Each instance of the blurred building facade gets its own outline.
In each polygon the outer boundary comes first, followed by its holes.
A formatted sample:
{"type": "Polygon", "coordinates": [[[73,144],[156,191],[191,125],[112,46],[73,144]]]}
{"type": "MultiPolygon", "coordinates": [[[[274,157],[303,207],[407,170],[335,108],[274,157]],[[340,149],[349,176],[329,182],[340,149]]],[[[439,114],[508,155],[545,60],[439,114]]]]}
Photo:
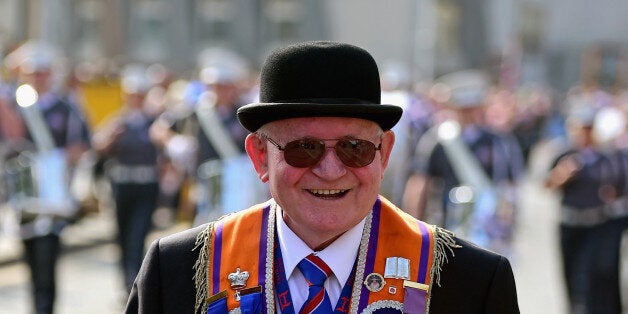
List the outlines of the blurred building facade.
{"type": "Polygon", "coordinates": [[[624,45],[628,44],[628,20],[622,16],[628,9],[628,2],[620,0],[599,0],[594,7],[586,0],[561,1],[552,0],[399,0],[394,2],[371,0],[67,0],[0,0],[0,49],[5,51],[27,38],[42,38],[64,48],[66,57],[74,62],[104,58],[134,62],[161,62],[180,74],[197,66],[197,56],[203,49],[218,46],[234,49],[258,65],[266,53],[276,46],[296,41],[326,39],[352,42],[369,49],[378,61],[393,60],[403,65],[413,80],[429,80],[442,74],[464,68],[495,67],[500,75],[511,82],[542,81],[564,89],[588,75],[609,85],[624,83],[624,45]]]}

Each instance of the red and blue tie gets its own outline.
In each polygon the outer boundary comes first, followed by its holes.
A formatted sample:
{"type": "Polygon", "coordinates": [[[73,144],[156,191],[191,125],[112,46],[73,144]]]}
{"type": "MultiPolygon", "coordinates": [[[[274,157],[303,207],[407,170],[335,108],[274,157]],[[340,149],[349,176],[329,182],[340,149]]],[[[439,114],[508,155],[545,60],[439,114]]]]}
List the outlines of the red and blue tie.
{"type": "Polygon", "coordinates": [[[320,258],[312,254],[311,254],[301,260],[297,266],[304,276],[309,286],[308,297],[299,313],[301,314],[308,313],[324,314],[332,313],[333,309],[329,297],[326,292],[324,287],[324,283],[328,277],[332,272],[328,265],[320,258]]]}

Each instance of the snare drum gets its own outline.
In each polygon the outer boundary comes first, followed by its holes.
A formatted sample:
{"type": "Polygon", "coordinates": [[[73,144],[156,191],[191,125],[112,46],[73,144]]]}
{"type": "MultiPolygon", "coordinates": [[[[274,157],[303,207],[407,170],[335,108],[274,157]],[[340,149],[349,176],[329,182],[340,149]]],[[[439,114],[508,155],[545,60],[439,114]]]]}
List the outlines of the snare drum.
{"type": "Polygon", "coordinates": [[[41,214],[67,218],[72,217],[77,212],[77,207],[69,191],[69,182],[68,169],[64,152],[59,149],[42,152],[24,152],[6,162],[5,173],[9,204],[23,214],[32,215],[37,215],[41,214]]]}
{"type": "Polygon", "coordinates": [[[5,162],[4,173],[5,184],[7,189],[6,193],[7,201],[16,206],[26,199],[36,197],[35,192],[32,163],[33,164],[31,153],[27,152],[24,152],[15,157],[9,159],[5,162]]]}

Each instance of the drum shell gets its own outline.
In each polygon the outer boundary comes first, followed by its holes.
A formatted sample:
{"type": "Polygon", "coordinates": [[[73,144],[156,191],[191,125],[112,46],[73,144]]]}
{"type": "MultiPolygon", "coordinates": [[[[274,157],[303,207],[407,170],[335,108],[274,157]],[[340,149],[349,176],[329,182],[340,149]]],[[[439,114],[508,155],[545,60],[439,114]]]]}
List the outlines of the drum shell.
{"type": "Polygon", "coordinates": [[[16,157],[8,160],[4,173],[7,187],[8,203],[20,212],[24,221],[42,214],[69,218],[76,214],[77,207],[70,193],[69,176],[65,155],[62,150],[52,150],[45,152],[23,152],[16,157]]]}

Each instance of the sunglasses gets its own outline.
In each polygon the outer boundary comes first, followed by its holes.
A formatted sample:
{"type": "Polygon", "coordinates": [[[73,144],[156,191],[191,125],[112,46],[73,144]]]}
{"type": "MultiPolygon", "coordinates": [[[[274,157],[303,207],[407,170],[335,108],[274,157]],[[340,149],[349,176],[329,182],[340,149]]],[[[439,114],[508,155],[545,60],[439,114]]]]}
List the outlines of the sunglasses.
{"type": "Polygon", "coordinates": [[[325,141],[337,141],[333,147],[336,154],[343,164],[349,167],[356,168],[363,167],[371,164],[374,159],[376,151],[381,150],[381,143],[377,146],[368,140],[343,138],[339,139],[323,139],[305,138],[289,142],[283,147],[274,140],[263,134],[258,134],[263,138],[267,140],[284,153],[284,160],[291,166],[299,168],[306,168],[314,166],[321,160],[327,147],[325,141]]]}

